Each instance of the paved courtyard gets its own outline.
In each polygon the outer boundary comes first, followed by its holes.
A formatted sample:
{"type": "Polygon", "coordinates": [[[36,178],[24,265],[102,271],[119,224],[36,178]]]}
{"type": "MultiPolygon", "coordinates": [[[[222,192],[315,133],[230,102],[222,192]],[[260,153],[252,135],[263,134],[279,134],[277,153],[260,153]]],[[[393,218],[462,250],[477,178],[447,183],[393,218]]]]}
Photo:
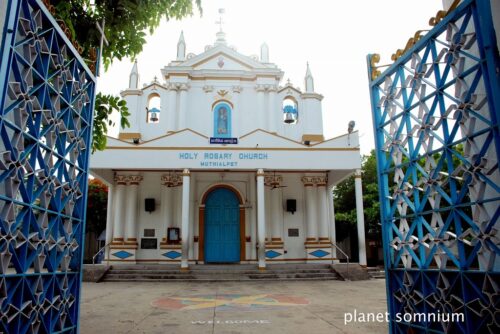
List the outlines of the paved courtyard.
{"type": "Polygon", "coordinates": [[[251,282],[206,282],[110,283],[83,283],[81,317],[81,334],[112,333],[173,333],[177,334],[188,333],[284,333],[288,334],[359,333],[387,333],[387,324],[383,322],[345,322],[351,318],[361,320],[360,313],[386,313],[385,280],[370,280],[353,282],[333,281],[251,282]],[[357,315],[353,314],[356,309],[357,315]]]}

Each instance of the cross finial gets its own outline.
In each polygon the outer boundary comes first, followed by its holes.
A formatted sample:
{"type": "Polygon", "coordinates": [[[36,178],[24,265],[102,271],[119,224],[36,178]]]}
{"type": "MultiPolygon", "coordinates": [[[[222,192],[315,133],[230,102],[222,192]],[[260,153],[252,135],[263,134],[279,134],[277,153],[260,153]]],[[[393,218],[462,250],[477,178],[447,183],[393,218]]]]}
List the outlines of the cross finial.
{"type": "Polygon", "coordinates": [[[218,10],[219,14],[219,20],[215,22],[215,23],[219,25],[220,30],[218,31],[222,32],[223,31],[222,26],[224,22],[223,19],[223,14],[225,13],[225,9],[223,8],[221,8],[218,10]]]}

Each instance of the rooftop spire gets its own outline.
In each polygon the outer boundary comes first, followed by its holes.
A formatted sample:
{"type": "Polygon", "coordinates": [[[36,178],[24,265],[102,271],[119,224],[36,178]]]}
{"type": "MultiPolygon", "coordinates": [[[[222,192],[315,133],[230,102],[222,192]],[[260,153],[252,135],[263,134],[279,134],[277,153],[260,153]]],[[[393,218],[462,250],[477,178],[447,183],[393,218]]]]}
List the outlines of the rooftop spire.
{"type": "Polygon", "coordinates": [[[218,10],[219,14],[219,20],[215,22],[215,23],[219,25],[219,30],[216,35],[217,37],[215,45],[217,45],[221,44],[226,45],[225,34],[223,30],[223,22],[224,24],[223,17],[224,12],[225,14],[225,9],[223,8],[221,8],[218,10]]]}
{"type": "Polygon", "coordinates": [[[184,38],[183,31],[181,31],[181,32],[177,46],[177,59],[178,61],[182,61],[185,60],[186,48],[186,44],[184,38]]]}
{"type": "Polygon", "coordinates": [[[313,79],[309,65],[308,61],[307,64],[307,68],[305,78],[305,91],[309,93],[315,92],[314,91],[314,79],[313,79]]]}
{"type": "Polygon", "coordinates": [[[265,63],[269,63],[269,49],[268,45],[264,42],[261,46],[261,62],[265,63]]]}
{"type": "Polygon", "coordinates": [[[129,77],[129,88],[132,89],[137,89],[139,85],[139,76],[138,69],[137,58],[134,62],[134,64],[129,77]]]}

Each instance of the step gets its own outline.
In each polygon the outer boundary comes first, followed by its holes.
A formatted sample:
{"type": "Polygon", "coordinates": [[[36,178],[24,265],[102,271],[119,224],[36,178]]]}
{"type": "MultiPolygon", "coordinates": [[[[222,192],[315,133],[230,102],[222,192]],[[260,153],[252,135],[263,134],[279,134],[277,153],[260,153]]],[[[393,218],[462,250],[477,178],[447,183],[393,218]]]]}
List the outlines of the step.
{"type": "Polygon", "coordinates": [[[186,278],[178,279],[143,279],[145,278],[131,279],[115,278],[109,279],[105,278],[102,282],[223,282],[246,281],[308,281],[315,281],[334,280],[338,280],[338,277],[318,278],[273,278],[253,279],[242,277],[237,278],[217,279],[184,279],[186,278]]]}

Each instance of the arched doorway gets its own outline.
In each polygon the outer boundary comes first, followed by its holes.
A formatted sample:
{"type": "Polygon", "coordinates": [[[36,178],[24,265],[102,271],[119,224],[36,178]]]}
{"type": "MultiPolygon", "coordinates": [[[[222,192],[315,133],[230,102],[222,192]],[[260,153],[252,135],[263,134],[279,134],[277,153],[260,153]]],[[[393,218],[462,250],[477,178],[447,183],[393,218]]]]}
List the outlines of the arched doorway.
{"type": "Polygon", "coordinates": [[[239,194],[228,186],[216,186],[209,190],[205,195],[203,199],[204,207],[200,208],[200,254],[199,259],[207,263],[236,263],[245,258],[244,249],[245,242],[244,233],[244,208],[240,208],[241,200],[239,194]]]}

